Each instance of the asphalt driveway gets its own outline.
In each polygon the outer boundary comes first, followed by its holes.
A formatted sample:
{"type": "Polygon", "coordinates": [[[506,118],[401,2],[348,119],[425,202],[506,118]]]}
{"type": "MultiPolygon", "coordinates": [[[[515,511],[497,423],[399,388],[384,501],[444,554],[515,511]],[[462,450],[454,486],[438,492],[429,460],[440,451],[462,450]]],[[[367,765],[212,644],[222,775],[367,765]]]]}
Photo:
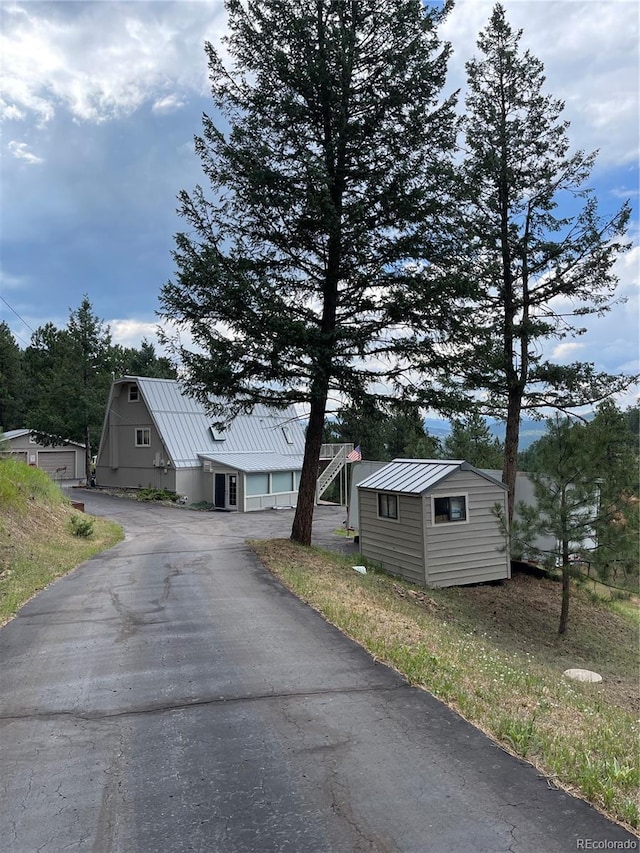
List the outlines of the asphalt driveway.
{"type": "MultiPolygon", "coordinates": [[[[3,796],[0,848],[17,853],[76,851],[96,853],[199,853],[396,851],[549,853],[637,845],[637,839],[584,803],[550,786],[531,766],[514,759],[424,691],[410,688],[400,676],[380,664],[282,588],[256,560],[244,539],[288,535],[293,514],[286,511],[239,514],[202,513],[137,503],[83,490],[87,511],[112,517],[125,525],[126,541],[84,564],[37,596],[0,633],[0,737],[3,796]]],[[[344,520],[341,509],[321,506],[316,513],[316,541],[343,549],[351,547],[330,533],[344,520]]]]}

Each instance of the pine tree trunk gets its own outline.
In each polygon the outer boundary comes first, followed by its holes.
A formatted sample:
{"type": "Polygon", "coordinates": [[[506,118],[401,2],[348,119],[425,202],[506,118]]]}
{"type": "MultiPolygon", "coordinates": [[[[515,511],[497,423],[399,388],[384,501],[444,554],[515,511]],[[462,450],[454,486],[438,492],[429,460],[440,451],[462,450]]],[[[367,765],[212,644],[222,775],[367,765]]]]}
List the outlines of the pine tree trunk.
{"type": "Polygon", "coordinates": [[[86,485],[90,485],[91,479],[91,459],[92,457],[90,439],[90,434],[88,426],[85,426],[84,434],[85,444],[85,473],[86,485]]]}
{"type": "Polygon", "coordinates": [[[515,389],[510,392],[507,413],[504,451],[503,482],[508,487],[508,516],[509,526],[512,522],[515,508],[515,493],[518,465],[518,454],[521,407],[521,394],[515,389]]]}
{"type": "Polygon", "coordinates": [[[322,397],[316,397],[312,398],[309,422],[306,437],[305,450],[297,500],[296,511],[292,527],[291,540],[308,547],[311,543],[313,514],[315,505],[319,459],[322,442],[326,403],[326,394],[322,397]]]}
{"type": "Polygon", "coordinates": [[[560,516],[562,527],[562,599],[560,621],[558,632],[560,636],[565,634],[568,622],[570,591],[570,574],[569,551],[569,543],[566,532],[567,528],[567,503],[566,488],[563,488],[561,494],[560,516]]]}
{"type": "Polygon", "coordinates": [[[562,597],[560,622],[558,631],[559,635],[564,635],[566,631],[568,622],[570,594],[570,567],[567,542],[563,543],[562,566],[562,597]]]}

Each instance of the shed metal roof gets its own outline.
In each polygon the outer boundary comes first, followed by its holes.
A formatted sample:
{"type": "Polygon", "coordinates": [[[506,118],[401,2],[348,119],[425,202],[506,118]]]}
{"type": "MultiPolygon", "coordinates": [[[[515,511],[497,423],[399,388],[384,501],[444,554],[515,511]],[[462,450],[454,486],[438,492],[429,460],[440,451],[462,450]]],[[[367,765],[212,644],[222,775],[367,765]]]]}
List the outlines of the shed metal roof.
{"type": "Polygon", "coordinates": [[[395,459],[387,465],[375,472],[358,484],[358,488],[379,491],[399,492],[406,494],[424,494],[458,470],[473,471],[481,477],[506,489],[503,484],[462,460],[395,459]]]}
{"type": "Polygon", "coordinates": [[[185,394],[177,380],[155,379],[144,377],[126,377],[119,382],[135,382],[166,447],[168,453],[176,468],[195,467],[201,464],[200,457],[206,454],[214,455],[234,453],[245,454],[271,453],[296,458],[288,463],[287,470],[298,468],[297,458],[304,453],[304,432],[293,407],[280,411],[261,405],[255,406],[251,414],[240,414],[228,424],[224,440],[215,440],[210,427],[219,419],[210,416],[200,402],[185,394]]]}

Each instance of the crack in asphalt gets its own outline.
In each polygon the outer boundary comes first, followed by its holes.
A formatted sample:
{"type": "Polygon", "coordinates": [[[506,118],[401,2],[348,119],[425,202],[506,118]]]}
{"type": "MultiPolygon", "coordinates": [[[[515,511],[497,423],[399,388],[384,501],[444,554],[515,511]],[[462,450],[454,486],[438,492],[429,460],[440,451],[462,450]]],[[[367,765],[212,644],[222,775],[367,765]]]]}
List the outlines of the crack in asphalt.
{"type": "Polygon", "coordinates": [[[411,689],[409,683],[387,686],[379,686],[327,689],[313,691],[274,693],[200,699],[144,706],[136,709],[122,710],[110,712],[67,710],[0,715],[0,722],[13,722],[23,720],[54,720],[58,718],[71,718],[90,722],[163,713],[208,706],[237,704],[247,702],[254,702],[301,698],[310,698],[327,695],[342,695],[392,692],[403,689],[411,689]]]}

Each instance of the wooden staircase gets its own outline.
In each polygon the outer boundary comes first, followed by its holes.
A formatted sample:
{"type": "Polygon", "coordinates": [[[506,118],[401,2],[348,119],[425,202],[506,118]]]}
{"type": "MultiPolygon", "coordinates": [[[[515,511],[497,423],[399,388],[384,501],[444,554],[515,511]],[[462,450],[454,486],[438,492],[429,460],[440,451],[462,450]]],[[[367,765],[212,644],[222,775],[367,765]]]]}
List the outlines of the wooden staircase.
{"type": "Polygon", "coordinates": [[[347,463],[347,456],[353,449],[353,444],[326,444],[322,446],[320,458],[330,460],[328,465],[322,470],[318,477],[316,485],[316,502],[318,502],[329,487],[339,475],[347,463]]]}

